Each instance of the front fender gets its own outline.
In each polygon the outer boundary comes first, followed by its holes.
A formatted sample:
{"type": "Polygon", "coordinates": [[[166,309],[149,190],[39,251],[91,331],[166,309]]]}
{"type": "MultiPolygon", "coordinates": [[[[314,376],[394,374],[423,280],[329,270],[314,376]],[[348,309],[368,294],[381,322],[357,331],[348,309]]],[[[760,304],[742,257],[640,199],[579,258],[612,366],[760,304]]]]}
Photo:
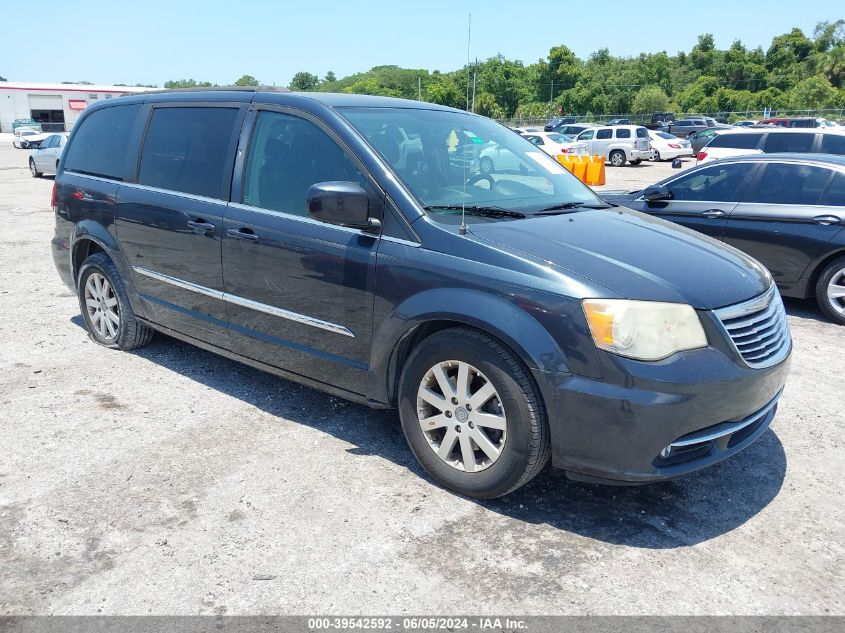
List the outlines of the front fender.
{"type": "Polygon", "coordinates": [[[510,347],[531,370],[539,370],[557,375],[571,372],[565,353],[545,328],[530,314],[519,306],[504,299],[482,291],[463,288],[433,288],[409,297],[401,303],[374,329],[371,362],[371,374],[375,379],[371,398],[383,402],[394,400],[393,387],[394,380],[401,372],[401,367],[391,366],[396,363],[395,355],[402,343],[420,326],[428,322],[448,321],[477,328],[488,333],[510,347]]]}

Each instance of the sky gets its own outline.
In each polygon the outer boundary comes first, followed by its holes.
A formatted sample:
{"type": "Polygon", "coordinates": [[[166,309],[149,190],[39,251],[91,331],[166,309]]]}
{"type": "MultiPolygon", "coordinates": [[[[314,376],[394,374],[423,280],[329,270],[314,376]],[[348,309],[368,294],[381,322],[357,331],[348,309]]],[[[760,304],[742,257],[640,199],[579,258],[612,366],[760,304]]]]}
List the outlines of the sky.
{"type": "Polygon", "coordinates": [[[472,14],[471,58],[485,59],[498,54],[530,64],[547,55],[550,48],[564,43],[582,58],[605,45],[613,55],[632,56],[647,52],[690,50],[699,34],[712,32],[718,48],[726,48],[737,38],[750,48],[762,45],[765,51],[773,37],[797,26],[810,36],[817,21],[845,18],[845,3],[839,0],[768,0],[764,2],[727,2],[723,0],[668,2],[607,0],[595,4],[561,0],[417,0],[413,2],[378,0],[280,0],[275,2],[262,0],[149,0],[143,1],[88,0],[76,3],[55,4],[56,8],[25,17],[19,29],[8,23],[0,40],[0,75],[12,81],[90,81],[96,83],[163,84],[166,80],[188,78],[226,84],[248,73],[268,85],[287,85],[296,71],[304,70],[323,77],[329,69],[339,77],[386,64],[445,71],[460,68],[467,60],[468,14],[472,14]]]}

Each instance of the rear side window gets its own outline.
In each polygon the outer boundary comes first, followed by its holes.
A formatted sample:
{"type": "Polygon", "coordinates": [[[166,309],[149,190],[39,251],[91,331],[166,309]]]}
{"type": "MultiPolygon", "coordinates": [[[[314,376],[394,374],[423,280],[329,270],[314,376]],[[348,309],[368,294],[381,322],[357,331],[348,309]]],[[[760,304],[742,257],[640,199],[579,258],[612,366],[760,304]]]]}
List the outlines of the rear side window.
{"type": "Polygon", "coordinates": [[[731,202],[738,201],[739,189],[749,174],[753,166],[749,163],[733,163],[724,165],[715,165],[682,177],[667,186],[674,196],[673,200],[696,201],[708,201],[731,202]]]}
{"type": "Polygon", "coordinates": [[[786,152],[798,152],[805,153],[811,150],[816,135],[812,133],[770,133],[763,146],[763,151],[767,153],[786,152]]]}
{"type": "Polygon", "coordinates": [[[807,165],[770,163],[765,166],[763,173],[754,189],[748,196],[750,202],[772,204],[816,205],[831,176],[831,170],[807,165]]]}
{"type": "Polygon", "coordinates": [[[823,153],[834,154],[845,154],[845,135],[833,134],[823,134],[820,151],[823,153]]]}
{"type": "Polygon", "coordinates": [[[747,134],[741,133],[739,134],[725,134],[716,136],[708,145],[709,148],[756,149],[762,137],[762,134],[747,134]]]}
{"type": "Polygon", "coordinates": [[[640,127],[636,129],[636,134],[638,138],[648,138],[648,130],[645,128],[640,127]]]}
{"type": "Polygon", "coordinates": [[[845,174],[836,171],[827,191],[822,198],[821,204],[833,206],[845,206],[845,174]]]}
{"type": "Polygon", "coordinates": [[[631,130],[629,129],[621,128],[616,130],[616,138],[630,138],[631,136],[631,130]]]}
{"type": "Polygon", "coordinates": [[[100,109],[93,112],[82,121],[74,135],[73,140],[66,153],[65,164],[66,170],[102,177],[123,180],[127,173],[127,150],[132,129],[141,105],[128,105],[100,109]]]}
{"type": "Polygon", "coordinates": [[[612,137],[612,130],[608,129],[602,129],[597,131],[595,138],[598,139],[608,139],[612,137]]]}
{"type": "Polygon", "coordinates": [[[228,199],[228,189],[232,168],[232,157],[235,134],[235,122],[239,111],[235,108],[211,107],[168,107],[154,109],[148,128],[141,157],[139,177],[140,184],[167,190],[221,199],[228,199]]]}

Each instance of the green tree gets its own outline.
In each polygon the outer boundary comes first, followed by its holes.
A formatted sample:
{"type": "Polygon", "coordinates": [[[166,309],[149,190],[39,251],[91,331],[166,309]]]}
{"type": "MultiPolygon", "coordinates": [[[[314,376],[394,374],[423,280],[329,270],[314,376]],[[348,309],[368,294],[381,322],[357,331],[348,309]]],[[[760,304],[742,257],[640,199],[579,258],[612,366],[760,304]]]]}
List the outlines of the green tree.
{"type": "Polygon", "coordinates": [[[297,91],[313,91],[319,86],[320,81],[318,76],[301,70],[294,75],[289,85],[289,89],[297,91]]]}
{"type": "Polygon", "coordinates": [[[179,80],[172,80],[164,82],[164,88],[169,89],[189,88],[204,87],[210,87],[214,85],[210,82],[204,81],[197,81],[193,79],[181,79],[179,80]]]}
{"type": "Polygon", "coordinates": [[[325,76],[323,82],[326,83],[332,83],[336,81],[337,81],[337,79],[334,72],[332,71],[328,71],[325,76]]]}
{"type": "Polygon", "coordinates": [[[801,81],[787,92],[786,98],[789,107],[795,109],[820,109],[836,107],[838,100],[838,92],[824,76],[814,76],[801,81]]]}
{"type": "Polygon", "coordinates": [[[501,106],[496,101],[495,97],[491,94],[486,92],[477,93],[475,105],[475,112],[483,116],[486,116],[492,118],[502,118],[505,116],[505,112],[501,106]]]}
{"type": "Polygon", "coordinates": [[[647,86],[640,89],[634,97],[632,107],[634,113],[643,114],[666,111],[669,107],[670,99],[662,89],[656,86],[647,86]]]}
{"type": "Polygon", "coordinates": [[[260,84],[259,80],[249,75],[244,75],[235,81],[234,86],[259,86],[260,84]]]}

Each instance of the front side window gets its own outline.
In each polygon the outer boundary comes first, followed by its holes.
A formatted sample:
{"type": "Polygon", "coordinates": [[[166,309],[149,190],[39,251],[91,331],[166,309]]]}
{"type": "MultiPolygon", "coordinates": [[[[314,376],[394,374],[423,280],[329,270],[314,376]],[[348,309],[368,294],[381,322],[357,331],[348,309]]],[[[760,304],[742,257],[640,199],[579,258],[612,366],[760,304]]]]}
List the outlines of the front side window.
{"type": "Polygon", "coordinates": [[[581,141],[594,139],[593,138],[594,134],[594,130],[586,130],[580,134],[577,138],[577,140],[581,141]]]}
{"type": "MultiPolygon", "coordinates": [[[[528,214],[565,203],[606,206],[592,191],[563,168],[560,163],[519,135],[487,118],[465,113],[437,110],[401,108],[365,108],[346,107],[337,109],[378,153],[424,209],[439,221],[455,223],[460,221],[461,206],[504,209],[528,214]],[[416,139],[412,144],[402,139],[411,137],[416,139]]],[[[496,221],[501,219],[477,214],[466,221],[496,221]]]]}
{"type": "MultiPolygon", "coordinates": [[[[250,144],[245,173],[243,204],[300,216],[307,216],[306,198],[309,188],[314,184],[331,181],[355,182],[364,186],[366,181],[364,176],[351,160],[325,132],[312,122],[289,114],[262,110],[258,115],[250,144]]],[[[420,142],[409,135],[392,140],[408,150],[420,142]]]]}
{"type": "Polygon", "coordinates": [[[798,152],[805,153],[811,150],[815,137],[815,133],[770,133],[764,144],[763,151],[767,153],[788,152],[798,152]]]}
{"type": "Polygon", "coordinates": [[[707,201],[730,202],[738,201],[738,190],[752,169],[752,164],[746,163],[735,163],[726,165],[715,165],[682,177],[671,183],[667,186],[673,195],[673,200],[686,201],[707,201]]]}
{"type": "Polygon", "coordinates": [[[763,173],[753,191],[747,195],[750,202],[770,204],[787,204],[814,205],[818,204],[822,193],[826,187],[831,175],[831,170],[808,165],[771,163],[765,166],[763,173]]]}
{"type": "Polygon", "coordinates": [[[150,120],[142,152],[139,175],[140,184],[167,190],[198,195],[211,198],[228,199],[228,188],[232,167],[233,142],[237,134],[235,124],[239,109],[218,107],[165,107],[155,109],[150,120]]]}
{"type": "Polygon", "coordinates": [[[126,154],[130,135],[141,105],[127,105],[102,108],[91,113],[83,119],[75,133],[73,143],[69,146],[65,160],[65,169],[94,176],[121,179],[127,177],[126,154]]]}

